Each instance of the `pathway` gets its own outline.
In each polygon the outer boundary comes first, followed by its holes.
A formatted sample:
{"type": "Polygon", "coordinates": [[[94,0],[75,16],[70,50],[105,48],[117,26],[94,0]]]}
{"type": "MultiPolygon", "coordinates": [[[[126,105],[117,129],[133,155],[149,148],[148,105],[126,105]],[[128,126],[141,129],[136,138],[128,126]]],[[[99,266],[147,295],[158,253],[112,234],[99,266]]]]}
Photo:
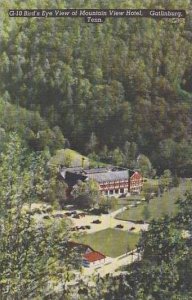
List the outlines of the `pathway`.
{"type": "Polygon", "coordinates": [[[90,225],[91,227],[88,231],[82,230],[83,232],[92,233],[110,228],[114,228],[118,225],[122,225],[124,227],[123,228],[119,230],[127,231],[134,227],[134,232],[138,232],[142,230],[147,230],[149,224],[136,224],[132,222],[128,221],[120,220],[115,219],[115,216],[126,209],[126,207],[123,207],[109,214],[103,214],[100,216],[86,215],[86,216],[79,219],[69,217],[72,222],[74,226],[83,226],[90,225]],[[98,220],[102,222],[100,224],[96,224],[92,223],[94,220],[98,220]]]}

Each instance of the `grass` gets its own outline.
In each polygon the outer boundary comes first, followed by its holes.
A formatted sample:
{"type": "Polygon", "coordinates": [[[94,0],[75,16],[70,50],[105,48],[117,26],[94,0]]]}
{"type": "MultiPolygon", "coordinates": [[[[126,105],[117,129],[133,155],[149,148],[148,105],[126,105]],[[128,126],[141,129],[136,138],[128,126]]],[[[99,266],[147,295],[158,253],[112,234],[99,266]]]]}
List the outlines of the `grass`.
{"type": "Polygon", "coordinates": [[[82,166],[82,158],[83,160],[83,165],[85,168],[88,167],[101,167],[106,166],[106,164],[96,161],[94,161],[94,160],[82,155],[76,151],[75,151],[71,149],[60,149],[62,150],[57,150],[55,155],[50,159],[50,165],[58,166],[59,165],[63,165],[67,167],[77,167],[82,166]]]}
{"type": "Polygon", "coordinates": [[[131,233],[114,229],[109,228],[95,233],[83,235],[82,236],[78,238],[78,242],[80,242],[86,244],[90,246],[95,250],[100,252],[106,255],[106,256],[115,257],[119,256],[129,251],[134,249],[139,239],[139,234],[135,233],[131,233]]]}
{"type": "Polygon", "coordinates": [[[161,197],[156,197],[151,200],[150,200],[149,204],[145,203],[144,205],[139,205],[136,207],[131,207],[127,210],[117,215],[117,218],[124,220],[130,220],[135,221],[142,220],[149,221],[152,219],[157,219],[162,217],[167,214],[168,215],[173,216],[177,213],[178,209],[177,205],[176,204],[177,199],[184,194],[187,189],[190,188],[190,183],[186,181],[186,182],[181,183],[179,187],[175,188],[173,188],[169,191],[165,192],[164,193],[161,197]]]}
{"type": "Polygon", "coordinates": [[[137,196],[137,198],[127,198],[129,197],[123,198],[117,198],[115,199],[116,201],[115,205],[108,211],[112,212],[115,211],[119,209],[124,206],[129,206],[127,205],[133,204],[138,201],[142,201],[141,198],[142,197],[137,196]]]}
{"type": "Polygon", "coordinates": [[[144,185],[147,184],[151,184],[149,185],[153,187],[154,186],[158,186],[159,182],[159,180],[157,179],[144,178],[144,185]]]}
{"type": "Polygon", "coordinates": [[[60,149],[62,150],[57,150],[55,155],[50,159],[50,164],[53,165],[69,165],[73,167],[77,166],[81,166],[82,164],[82,157],[84,160],[84,166],[88,166],[89,164],[89,159],[86,157],[73,150],[69,149],[60,149]]]}

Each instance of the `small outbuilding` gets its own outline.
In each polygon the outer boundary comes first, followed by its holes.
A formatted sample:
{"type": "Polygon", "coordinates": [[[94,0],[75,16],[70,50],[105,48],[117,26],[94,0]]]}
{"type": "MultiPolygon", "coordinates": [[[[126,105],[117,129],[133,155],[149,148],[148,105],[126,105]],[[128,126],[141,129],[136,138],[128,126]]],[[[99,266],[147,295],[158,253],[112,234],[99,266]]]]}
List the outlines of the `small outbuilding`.
{"type": "Polygon", "coordinates": [[[94,251],[84,254],[82,263],[84,267],[91,267],[103,265],[105,262],[106,256],[101,253],[96,251],[94,251]]]}

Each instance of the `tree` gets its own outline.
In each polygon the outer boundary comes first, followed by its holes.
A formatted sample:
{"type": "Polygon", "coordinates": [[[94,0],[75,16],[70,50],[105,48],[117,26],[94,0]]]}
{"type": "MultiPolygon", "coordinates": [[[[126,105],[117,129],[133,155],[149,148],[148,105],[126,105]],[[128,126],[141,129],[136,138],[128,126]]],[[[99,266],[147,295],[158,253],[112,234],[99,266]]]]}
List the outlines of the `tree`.
{"type": "Polygon", "coordinates": [[[91,179],[85,182],[79,181],[77,185],[75,186],[73,191],[72,194],[74,198],[74,203],[80,207],[83,208],[90,208],[95,206],[98,205],[101,195],[99,190],[99,186],[97,182],[95,180],[91,179]]]}
{"type": "Polygon", "coordinates": [[[126,141],[124,147],[123,151],[124,157],[124,162],[125,166],[130,167],[135,167],[136,163],[136,158],[137,146],[135,142],[130,142],[126,141]]]}
{"type": "Polygon", "coordinates": [[[162,192],[163,190],[164,192],[164,190],[169,188],[170,187],[172,182],[172,178],[170,170],[165,170],[163,174],[160,178],[159,182],[159,186],[162,192]]]}
{"type": "Polygon", "coordinates": [[[67,192],[68,186],[64,181],[59,178],[58,174],[58,170],[57,166],[56,168],[52,166],[44,166],[44,176],[47,180],[46,181],[46,186],[44,194],[44,201],[45,201],[53,205],[57,208],[59,208],[57,207],[63,208],[66,203],[67,199],[67,192]]]}
{"type": "Polygon", "coordinates": [[[96,136],[94,132],[92,132],[90,138],[90,139],[87,145],[87,150],[91,153],[93,153],[96,149],[97,144],[98,146],[98,141],[96,136]]]}
{"type": "Polygon", "coordinates": [[[60,282],[65,286],[65,280],[70,278],[70,258],[67,248],[67,244],[69,237],[68,226],[64,220],[59,223],[40,223],[31,215],[30,210],[28,213],[23,210],[25,202],[29,204],[40,199],[46,188],[46,181],[43,177],[42,167],[41,163],[42,159],[41,156],[30,154],[23,146],[20,140],[16,134],[12,134],[5,148],[5,151],[0,154],[0,217],[0,237],[1,241],[0,248],[0,262],[1,266],[0,279],[0,299],[39,299],[44,297],[48,292],[52,293],[54,289],[54,285],[60,282]]]}
{"type": "Polygon", "coordinates": [[[115,149],[112,153],[112,162],[117,166],[122,166],[123,164],[123,154],[119,147],[115,149]]]}
{"type": "Polygon", "coordinates": [[[103,197],[100,197],[99,202],[99,206],[102,210],[107,211],[111,210],[109,209],[114,209],[118,202],[117,198],[113,197],[109,197],[111,198],[105,196],[101,196],[103,197]]]}
{"type": "Polygon", "coordinates": [[[143,208],[142,214],[145,221],[148,221],[151,215],[149,209],[147,205],[146,204],[143,208]]]}
{"type": "Polygon", "coordinates": [[[144,232],[140,241],[140,247],[144,252],[142,257],[150,260],[150,261],[160,265],[162,261],[169,262],[174,256],[176,252],[182,252],[184,245],[184,240],[180,231],[176,229],[174,225],[171,221],[169,217],[165,217],[162,221],[152,221],[148,232],[144,232]]]}
{"type": "Polygon", "coordinates": [[[63,163],[65,167],[70,167],[72,163],[72,156],[70,152],[71,151],[66,151],[65,150],[64,155],[63,163]]]}
{"type": "Polygon", "coordinates": [[[190,191],[187,191],[184,197],[178,199],[177,203],[179,207],[179,211],[175,219],[179,228],[185,229],[190,231],[190,235],[192,232],[192,191],[188,190],[190,191]]]}
{"type": "Polygon", "coordinates": [[[155,173],[151,163],[148,157],[142,154],[140,154],[137,158],[137,162],[139,169],[140,167],[141,172],[144,177],[151,177],[151,176],[155,175],[155,173]]]}

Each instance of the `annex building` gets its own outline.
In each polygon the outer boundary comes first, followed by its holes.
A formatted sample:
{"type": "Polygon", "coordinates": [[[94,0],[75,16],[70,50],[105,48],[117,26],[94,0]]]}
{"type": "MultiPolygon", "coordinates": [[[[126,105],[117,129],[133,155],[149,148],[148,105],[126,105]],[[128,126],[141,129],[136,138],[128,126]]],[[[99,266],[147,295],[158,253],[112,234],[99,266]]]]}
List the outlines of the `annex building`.
{"type": "Polygon", "coordinates": [[[70,249],[74,249],[82,260],[82,266],[86,267],[87,268],[97,266],[102,266],[106,261],[106,256],[100,252],[96,251],[91,247],[89,245],[78,243],[71,241],[69,243],[68,241],[68,246],[70,249]]]}
{"type": "Polygon", "coordinates": [[[92,179],[96,181],[99,185],[99,188],[102,194],[108,197],[116,197],[125,196],[129,194],[140,194],[143,183],[143,179],[141,174],[137,171],[116,167],[110,166],[109,167],[93,168],[89,168],[85,169],[81,167],[69,168],[63,168],[60,173],[62,177],[68,185],[69,189],[72,191],[73,187],[77,184],[79,180],[84,181],[82,182],[92,179]]]}

